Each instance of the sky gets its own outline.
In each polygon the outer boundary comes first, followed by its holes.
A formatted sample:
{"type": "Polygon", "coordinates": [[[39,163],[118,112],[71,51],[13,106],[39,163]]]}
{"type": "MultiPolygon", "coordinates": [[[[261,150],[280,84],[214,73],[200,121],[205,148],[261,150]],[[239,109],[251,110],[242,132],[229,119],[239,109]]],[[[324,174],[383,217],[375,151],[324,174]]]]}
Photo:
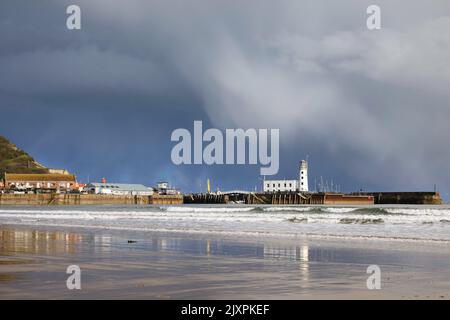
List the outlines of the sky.
{"type": "Polygon", "coordinates": [[[445,199],[450,199],[450,89],[450,2],[446,0],[342,0],[338,1],[306,0],[257,1],[181,0],[148,1],[140,0],[36,1],[6,0],[0,2],[0,133],[31,154],[36,160],[49,167],[67,169],[76,174],[79,181],[97,181],[104,177],[109,181],[152,185],[163,179],[186,192],[205,190],[207,177],[211,179],[213,189],[261,189],[260,165],[173,165],[170,155],[174,143],[170,139],[172,131],[178,128],[193,130],[193,121],[202,120],[204,128],[280,128],[280,170],[276,178],[297,179],[299,161],[308,157],[310,189],[322,177],[339,185],[342,191],[432,191],[435,184],[445,199]],[[81,30],[68,30],[66,9],[71,3],[81,7],[81,30]],[[381,30],[367,30],[367,7],[372,4],[381,6],[381,30]]]}

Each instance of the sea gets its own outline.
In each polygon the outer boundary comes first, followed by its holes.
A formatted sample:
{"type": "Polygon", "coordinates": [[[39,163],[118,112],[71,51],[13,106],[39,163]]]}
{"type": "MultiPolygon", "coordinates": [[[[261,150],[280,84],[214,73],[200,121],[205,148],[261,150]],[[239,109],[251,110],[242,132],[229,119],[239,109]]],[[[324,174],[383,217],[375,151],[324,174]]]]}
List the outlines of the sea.
{"type": "Polygon", "coordinates": [[[399,205],[379,206],[276,206],[266,205],[260,206],[238,205],[192,205],[168,206],[63,206],[29,207],[0,207],[0,226],[16,225],[66,228],[70,227],[79,228],[132,231],[144,231],[178,234],[214,235],[230,237],[251,237],[284,238],[315,237],[328,238],[397,240],[437,242],[450,242],[450,205],[432,206],[403,206],[399,205]]]}

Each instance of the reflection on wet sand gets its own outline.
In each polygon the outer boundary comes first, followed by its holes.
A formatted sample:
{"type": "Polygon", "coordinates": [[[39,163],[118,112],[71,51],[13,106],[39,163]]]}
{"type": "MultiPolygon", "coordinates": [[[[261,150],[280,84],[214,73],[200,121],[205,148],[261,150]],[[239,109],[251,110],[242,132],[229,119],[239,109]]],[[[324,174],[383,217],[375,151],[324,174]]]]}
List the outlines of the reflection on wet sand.
{"type": "Polygon", "coordinates": [[[26,230],[2,229],[4,230],[0,230],[0,253],[16,253],[39,254],[59,254],[63,253],[68,254],[74,254],[77,250],[77,244],[81,243],[82,239],[81,235],[72,233],[48,231],[26,230]]]}
{"type": "Polygon", "coordinates": [[[71,232],[49,231],[18,229],[7,229],[0,229],[0,256],[5,255],[10,255],[16,253],[57,255],[58,254],[77,254],[80,250],[82,245],[87,245],[97,251],[111,251],[111,236],[83,234],[71,232]]]}
{"type": "Polygon", "coordinates": [[[283,259],[299,261],[299,265],[300,275],[304,282],[309,280],[309,262],[310,264],[309,255],[310,247],[306,244],[298,246],[294,247],[276,247],[264,246],[264,256],[270,258],[283,259]]]}
{"type": "MultiPolygon", "coordinates": [[[[382,250],[338,243],[323,245],[311,240],[285,241],[248,241],[215,237],[201,238],[177,237],[152,233],[98,231],[82,229],[74,231],[28,230],[24,228],[0,228],[0,298],[32,298],[36,297],[59,298],[65,297],[102,298],[201,298],[248,298],[292,298],[334,295],[338,293],[346,297],[366,295],[373,298],[373,292],[366,292],[366,266],[372,264],[381,264],[383,272],[396,281],[395,286],[386,282],[384,288],[391,286],[390,297],[402,297],[401,293],[412,291],[410,277],[435,280],[424,292],[443,292],[448,286],[448,281],[437,281],[436,273],[427,273],[438,268],[448,271],[450,263],[442,251],[429,255],[412,247],[400,254],[394,250],[382,250]],[[83,271],[83,290],[77,293],[67,291],[65,285],[67,265],[79,264],[83,271]]],[[[446,279],[448,272],[439,276],[446,279]]]]}
{"type": "Polygon", "coordinates": [[[25,254],[44,254],[48,255],[67,254],[71,254],[76,252],[76,244],[82,240],[80,235],[62,232],[56,232],[29,230],[0,229],[0,272],[0,282],[14,281],[22,278],[21,273],[15,272],[4,272],[16,266],[33,264],[34,260],[21,256],[25,254]]]}

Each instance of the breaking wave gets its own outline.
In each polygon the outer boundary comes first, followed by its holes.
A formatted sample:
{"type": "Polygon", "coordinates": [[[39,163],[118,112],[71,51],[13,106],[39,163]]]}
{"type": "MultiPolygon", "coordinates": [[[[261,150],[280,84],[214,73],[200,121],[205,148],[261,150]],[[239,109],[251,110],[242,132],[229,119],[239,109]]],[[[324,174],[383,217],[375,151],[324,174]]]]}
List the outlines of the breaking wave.
{"type": "Polygon", "coordinates": [[[344,224],[377,224],[384,223],[384,220],[380,218],[372,219],[362,218],[364,219],[352,218],[343,218],[339,220],[339,223],[344,224]]]}
{"type": "Polygon", "coordinates": [[[274,206],[272,207],[256,208],[260,210],[257,211],[266,212],[280,212],[291,211],[306,212],[311,210],[314,208],[308,207],[297,207],[291,206],[293,207],[287,206],[282,207],[274,206]]]}
{"type": "Polygon", "coordinates": [[[283,206],[281,207],[275,206],[271,207],[260,208],[262,212],[294,212],[317,213],[331,213],[342,214],[348,213],[369,214],[394,214],[383,208],[369,208],[347,207],[313,207],[305,206],[307,207],[283,206]]]}
{"type": "Polygon", "coordinates": [[[183,230],[183,232],[237,232],[263,235],[288,234],[303,234],[357,236],[393,238],[402,238],[441,239],[450,241],[450,206],[421,207],[417,206],[368,207],[336,206],[283,206],[253,205],[247,206],[225,205],[193,206],[161,206],[59,207],[0,207],[0,225],[17,224],[37,226],[42,225],[58,225],[63,227],[73,225],[82,225],[87,228],[112,228],[156,230],[183,230]]]}
{"type": "Polygon", "coordinates": [[[253,207],[190,207],[186,206],[174,207],[168,206],[170,207],[159,207],[162,211],[178,213],[223,213],[244,212],[248,212],[253,211],[256,209],[253,207]]]}
{"type": "Polygon", "coordinates": [[[304,223],[308,222],[308,219],[307,218],[303,218],[291,217],[293,218],[288,218],[287,221],[294,223],[304,223]]]}

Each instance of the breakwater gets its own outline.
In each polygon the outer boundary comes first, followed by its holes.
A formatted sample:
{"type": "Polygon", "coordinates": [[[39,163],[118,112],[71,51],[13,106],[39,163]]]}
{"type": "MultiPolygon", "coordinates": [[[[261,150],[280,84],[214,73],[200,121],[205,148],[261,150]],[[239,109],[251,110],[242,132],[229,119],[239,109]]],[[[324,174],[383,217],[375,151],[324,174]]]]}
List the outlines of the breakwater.
{"type": "Polygon", "coordinates": [[[294,205],[357,205],[390,204],[433,205],[438,205],[443,203],[439,193],[437,192],[373,192],[369,193],[339,194],[333,193],[243,193],[219,194],[200,194],[178,195],[129,196],[107,195],[81,194],[0,194],[0,205],[152,205],[150,204],[161,205],[198,204],[216,204],[239,203],[251,204],[294,205]]]}
{"type": "Polygon", "coordinates": [[[169,204],[183,204],[183,195],[163,195],[141,196],[100,195],[88,194],[0,194],[0,205],[128,205],[169,204]]]}
{"type": "Polygon", "coordinates": [[[368,195],[373,196],[375,204],[400,204],[423,205],[439,205],[444,203],[441,197],[439,192],[366,192],[364,193],[354,193],[360,195],[368,195]]]}
{"type": "Polygon", "coordinates": [[[223,194],[192,194],[184,196],[184,203],[201,204],[219,204],[236,203],[255,204],[278,205],[363,205],[386,204],[421,205],[437,205],[444,204],[439,192],[362,192],[346,194],[344,193],[318,193],[296,192],[269,193],[231,192],[223,194]]]}
{"type": "Polygon", "coordinates": [[[373,205],[374,201],[373,196],[367,195],[359,195],[328,193],[300,193],[296,192],[276,193],[259,193],[237,192],[231,192],[233,193],[221,194],[192,194],[184,196],[184,203],[201,204],[221,204],[234,203],[257,204],[284,205],[367,205],[373,205]]]}
{"type": "Polygon", "coordinates": [[[189,194],[184,196],[184,203],[189,204],[203,204],[201,203],[208,204],[226,204],[230,202],[229,196],[228,195],[220,194],[189,194]]]}
{"type": "Polygon", "coordinates": [[[316,205],[373,205],[374,201],[373,197],[369,195],[353,195],[333,193],[276,193],[272,194],[262,193],[260,194],[250,194],[247,196],[246,203],[251,204],[267,204],[288,205],[293,204],[316,205]]]}

